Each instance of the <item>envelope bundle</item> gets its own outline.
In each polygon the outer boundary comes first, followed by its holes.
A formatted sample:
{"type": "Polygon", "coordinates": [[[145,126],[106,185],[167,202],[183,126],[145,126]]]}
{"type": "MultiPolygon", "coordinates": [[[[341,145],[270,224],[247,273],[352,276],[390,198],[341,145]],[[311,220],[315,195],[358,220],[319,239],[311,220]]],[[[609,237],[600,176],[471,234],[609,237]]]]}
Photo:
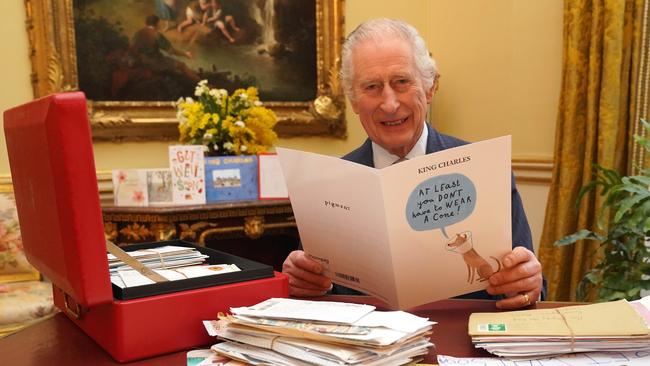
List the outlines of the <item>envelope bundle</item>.
{"type": "Polygon", "coordinates": [[[650,296],[638,301],[628,302],[624,300],[586,305],[561,307],[553,309],[542,309],[494,313],[475,313],[470,316],[468,328],[468,332],[477,348],[483,348],[493,354],[515,360],[541,358],[570,353],[600,351],[650,351],[650,296]]]}
{"type": "MultiPolygon", "coordinates": [[[[128,253],[131,257],[135,258],[144,265],[170,281],[206,276],[211,276],[216,274],[233,272],[241,270],[234,264],[223,264],[205,265],[206,259],[210,256],[203,254],[194,248],[169,245],[155,248],[135,250],[128,253]]],[[[155,282],[123,262],[112,254],[108,253],[109,270],[112,283],[121,288],[141,286],[154,283],[155,282]]]]}
{"type": "Polygon", "coordinates": [[[408,363],[427,353],[430,346],[429,337],[434,322],[402,311],[386,312],[376,311],[374,306],[345,303],[272,298],[251,307],[231,308],[232,315],[222,316],[216,321],[205,321],[204,325],[210,334],[225,341],[212,346],[212,350],[222,355],[254,365],[320,365],[324,366],[353,365],[400,365],[408,363]]]}
{"type": "MultiPolygon", "coordinates": [[[[152,269],[163,268],[171,268],[183,266],[194,265],[203,263],[208,256],[201,253],[194,248],[178,246],[165,246],[156,248],[138,250],[129,252],[130,256],[135,258],[143,264],[152,269]]],[[[113,255],[109,253],[107,255],[109,263],[109,269],[112,274],[122,270],[132,270],[130,266],[124,263],[113,255]]]]}

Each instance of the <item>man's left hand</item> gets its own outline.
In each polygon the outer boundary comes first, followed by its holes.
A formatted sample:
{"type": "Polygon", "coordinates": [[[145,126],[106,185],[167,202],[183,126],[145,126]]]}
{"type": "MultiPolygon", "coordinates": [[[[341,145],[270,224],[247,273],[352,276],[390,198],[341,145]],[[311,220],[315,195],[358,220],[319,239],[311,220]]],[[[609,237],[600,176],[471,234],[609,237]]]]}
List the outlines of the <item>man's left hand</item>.
{"type": "Polygon", "coordinates": [[[534,253],[523,247],[515,247],[512,251],[503,258],[503,268],[489,278],[489,285],[487,288],[487,292],[492,295],[498,295],[502,294],[507,295],[505,299],[497,301],[496,306],[500,309],[516,309],[528,306],[536,302],[540,297],[543,285],[542,274],[542,267],[534,253]]]}

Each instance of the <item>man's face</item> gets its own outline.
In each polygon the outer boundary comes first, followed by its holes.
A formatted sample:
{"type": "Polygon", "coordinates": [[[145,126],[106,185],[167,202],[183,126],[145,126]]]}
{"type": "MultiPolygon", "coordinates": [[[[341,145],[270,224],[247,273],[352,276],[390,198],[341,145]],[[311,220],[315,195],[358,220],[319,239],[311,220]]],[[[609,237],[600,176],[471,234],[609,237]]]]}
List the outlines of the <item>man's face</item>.
{"type": "Polygon", "coordinates": [[[416,68],[411,45],[403,39],[390,37],[377,42],[370,40],[360,43],[353,52],[352,58],[354,75],[352,80],[353,88],[352,108],[359,117],[364,128],[370,139],[393,154],[403,157],[410,151],[419,138],[423,129],[427,106],[433,95],[434,86],[425,91],[419,74],[416,68]]]}

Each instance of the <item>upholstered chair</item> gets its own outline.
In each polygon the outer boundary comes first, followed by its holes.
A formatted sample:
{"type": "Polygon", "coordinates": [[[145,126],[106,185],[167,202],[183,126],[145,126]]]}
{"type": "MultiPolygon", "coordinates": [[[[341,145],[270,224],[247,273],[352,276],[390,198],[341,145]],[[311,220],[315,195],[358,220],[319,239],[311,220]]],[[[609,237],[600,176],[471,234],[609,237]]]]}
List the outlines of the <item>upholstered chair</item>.
{"type": "Polygon", "coordinates": [[[55,310],[52,297],[52,288],[50,283],[42,279],[40,274],[30,265],[26,258],[22,243],[19,224],[13,195],[10,185],[0,185],[0,338],[53,314],[55,310]]]}

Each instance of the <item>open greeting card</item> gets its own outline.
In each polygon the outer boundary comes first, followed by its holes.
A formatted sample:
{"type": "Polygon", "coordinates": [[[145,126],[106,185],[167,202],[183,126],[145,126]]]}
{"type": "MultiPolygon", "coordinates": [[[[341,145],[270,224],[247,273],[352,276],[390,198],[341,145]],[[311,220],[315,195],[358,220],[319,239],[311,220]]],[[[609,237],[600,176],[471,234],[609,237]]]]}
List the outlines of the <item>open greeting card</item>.
{"type": "Polygon", "coordinates": [[[501,258],[511,250],[511,137],[507,136],[450,149],[412,159],[383,169],[376,169],[337,158],[282,148],[277,149],[285,176],[303,247],[312,258],[322,264],[334,282],[377,297],[396,308],[407,308],[437,300],[483,289],[487,286],[487,278],[502,268],[501,258]]]}

